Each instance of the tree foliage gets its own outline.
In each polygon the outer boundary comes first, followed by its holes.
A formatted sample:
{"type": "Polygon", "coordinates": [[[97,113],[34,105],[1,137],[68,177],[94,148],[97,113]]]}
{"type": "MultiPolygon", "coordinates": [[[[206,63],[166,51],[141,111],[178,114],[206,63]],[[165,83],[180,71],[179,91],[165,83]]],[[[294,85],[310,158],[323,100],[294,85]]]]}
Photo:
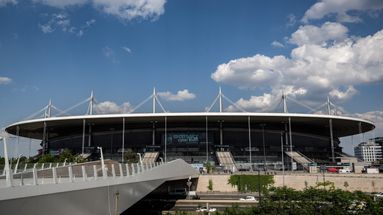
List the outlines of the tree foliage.
{"type": "Polygon", "coordinates": [[[351,192],[338,189],[323,189],[323,183],[316,187],[309,187],[301,191],[299,191],[285,187],[271,188],[269,192],[262,198],[258,206],[250,208],[240,208],[235,205],[231,208],[226,209],[222,214],[234,215],[241,214],[272,214],[290,215],[332,214],[336,215],[359,214],[382,214],[383,210],[383,199],[375,199],[370,195],[366,194],[359,191],[355,192],[351,192]]]}
{"type": "Polygon", "coordinates": [[[266,193],[269,187],[274,183],[273,176],[271,175],[231,175],[228,181],[228,183],[232,185],[233,186],[237,186],[238,191],[243,192],[258,192],[260,188],[262,193],[266,193]]]}

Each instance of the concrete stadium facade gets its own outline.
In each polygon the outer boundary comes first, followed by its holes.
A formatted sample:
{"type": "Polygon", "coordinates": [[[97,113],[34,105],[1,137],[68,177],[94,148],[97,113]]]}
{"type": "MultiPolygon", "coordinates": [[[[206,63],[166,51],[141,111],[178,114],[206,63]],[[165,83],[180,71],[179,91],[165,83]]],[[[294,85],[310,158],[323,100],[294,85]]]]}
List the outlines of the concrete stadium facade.
{"type": "Polygon", "coordinates": [[[105,157],[117,160],[122,160],[121,154],[129,149],[136,153],[142,153],[150,151],[158,151],[163,158],[169,161],[180,157],[190,163],[202,163],[206,161],[216,161],[215,152],[220,151],[230,151],[237,162],[249,163],[259,163],[264,161],[273,162],[281,160],[282,150],[287,151],[291,150],[300,152],[316,162],[325,163],[342,153],[339,138],[366,132],[375,129],[373,122],[358,118],[330,115],[283,113],[222,112],[188,112],[184,113],[140,113],[72,116],[52,117],[22,121],[12,124],[6,128],[7,133],[29,138],[40,139],[45,152],[53,152],[64,148],[68,148],[76,153],[80,153],[99,146],[103,147],[105,157]]]}

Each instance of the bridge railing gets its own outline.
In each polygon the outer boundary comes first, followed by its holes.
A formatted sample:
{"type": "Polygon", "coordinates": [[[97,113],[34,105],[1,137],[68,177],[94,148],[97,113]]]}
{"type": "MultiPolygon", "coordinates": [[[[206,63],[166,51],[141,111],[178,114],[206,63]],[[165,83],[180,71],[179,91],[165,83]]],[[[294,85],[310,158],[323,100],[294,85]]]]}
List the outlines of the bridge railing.
{"type": "Polygon", "coordinates": [[[46,169],[36,165],[31,168],[18,172],[11,169],[10,174],[10,178],[7,178],[5,173],[0,178],[0,187],[21,186],[28,186],[48,184],[69,183],[73,183],[84,182],[94,180],[102,180],[108,178],[122,178],[131,177],[137,174],[151,170],[162,164],[162,162],[140,163],[132,163],[126,164],[111,162],[104,164],[105,171],[102,170],[102,166],[100,162],[90,162],[92,163],[72,164],[63,166],[50,164],[46,169]]]}

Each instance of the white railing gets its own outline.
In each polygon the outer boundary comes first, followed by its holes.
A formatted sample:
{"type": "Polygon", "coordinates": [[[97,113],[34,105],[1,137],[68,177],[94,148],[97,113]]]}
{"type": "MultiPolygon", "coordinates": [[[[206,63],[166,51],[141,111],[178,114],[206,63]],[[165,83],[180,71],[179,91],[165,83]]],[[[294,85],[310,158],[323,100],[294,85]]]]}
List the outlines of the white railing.
{"type": "Polygon", "coordinates": [[[90,163],[61,165],[57,164],[45,164],[39,165],[35,164],[29,169],[24,167],[23,171],[11,171],[11,183],[7,184],[5,176],[0,177],[0,190],[2,187],[19,186],[23,186],[65,183],[74,183],[85,182],[93,180],[100,180],[130,177],[153,169],[164,163],[162,162],[154,162],[150,163],[129,163],[131,164],[113,163],[105,164],[105,169],[103,172],[101,163],[95,164],[90,163]]]}

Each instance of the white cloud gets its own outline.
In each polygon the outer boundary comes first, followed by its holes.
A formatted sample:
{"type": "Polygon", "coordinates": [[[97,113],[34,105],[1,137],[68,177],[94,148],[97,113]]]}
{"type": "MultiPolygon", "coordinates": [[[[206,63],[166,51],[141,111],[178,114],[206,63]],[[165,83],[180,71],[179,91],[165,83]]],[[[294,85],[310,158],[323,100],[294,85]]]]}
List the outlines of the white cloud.
{"type": "MultiPolygon", "coordinates": [[[[241,99],[236,102],[242,107],[252,107],[263,110],[267,110],[266,105],[272,108],[275,103],[268,100],[281,100],[279,95],[282,90],[286,92],[289,87],[295,90],[294,96],[299,100],[314,104],[322,103],[329,94],[332,100],[339,103],[351,98],[358,91],[354,88],[357,85],[379,81],[383,80],[383,48],[383,30],[376,32],[375,34],[360,38],[354,37],[349,37],[343,38],[346,31],[334,31],[339,33],[329,34],[327,30],[322,30],[326,36],[317,36],[316,45],[300,37],[294,37],[294,41],[299,45],[291,51],[290,57],[286,57],[281,55],[270,57],[258,54],[251,57],[241,58],[233,60],[218,66],[215,72],[210,76],[217,82],[228,84],[243,89],[261,89],[264,91],[263,95],[254,96],[248,99],[241,99]],[[321,43],[329,39],[337,39],[323,47],[321,43]]],[[[314,35],[306,34],[308,39],[314,35]]],[[[301,27],[298,31],[307,28],[301,27]]],[[[328,29],[322,26],[321,29],[328,29]]]]}
{"type": "Polygon", "coordinates": [[[346,91],[342,91],[338,89],[334,89],[329,92],[331,93],[329,93],[331,97],[337,100],[347,100],[357,93],[358,92],[353,86],[349,86],[346,91]]]}
{"type": "Polygon", "coordinates": [[[277,41],[274,41],[270,44],[274,47],[277,48],[281,48],[285,47],[283,44],[277,41]]]}
{"type": "Polygon", "coordinates": [[[130,103],[128,102],[124,102],[123,104],[119,105],[114,102],[109,101],[105,101],[95,105],[95,112],[98,114],[112,114],[127,113],[131,112],[133,109],[130,103]]]}
{"type": "Polygon", "coordinates": [[[286,26],[289,27],[294,26],[296,23],[296,16],[292,14],[289,14],[287,17],[287,22],[286,26]]]}
{"type": "Polygon", "coordinates": [[[0,0],[0,7],[3,7],[8,5],[9,4],[13,4],[14,5],[18,3],[16,0],[0,0]]]}
{"type": "Polygon", "coordinates": [[[85,22],[86,23],[79,27],[72,26],[70,18],[65,14],[60,13],[58,14],[44,15],[49,17],[49,20],[44,24],[40,24],[38,25],[41,30],[44,34],[52,33],[57,30],[61,30],[63,32],[69,33],[75,35],[79,37],[82,37],[87,29],[91,27],[97,21],[93,19],[92,19],[85,22]]]}
{"type": "Polygon", "coordinates": [[[352,116],[369,120],[373,122],[375,124],[376,128],[373,132],[376,136],[383,136],[383,111],[379,110],[375,111],[371,111],[363,113],[357,113],[352,115],[352,116]]]}
{"type": "Polygon", "coordinates": [[[130,54],[132,53],[132,50],[128,47],[124,46],[120,48],[124,49],[123,50],[130,54]]]}
{"type": "Polygon", "coordinates": [[[359,17],[349,15],[347,12],[352,11],[377,11],[383,9],[383,1],[379,0],[321,0],[309,8],[305,13],[302,19],[302,21],[307,23],[310,20],[317,19],[321,19],[326,16],[331,15],[336,15],[337,20],[340,22],[359,22],[361,21],[359,17]]]}
{"type": "Polygon", "coordinates": [[[41,30],[44,34],[51,33],[54,31],[54,30],[51,25],[47,23],[48,24],[40,24],[38,25],[41,30]]]}
{"type": "Polygon", "coordinates": [[[270,109],[271,109],[271,107],[276,105],[277,100],[273,94],[265,93],[264,95],[260,96],[251,96],[248,100],[241,98],[236,102],[234,103],[237,105],[231,105],[225,110],[230,112],[237,111],[238,111],[237,106],[241,107],[245,110],[257,110],[266,111],[270,109]]]}
{"type": "Polygon", "coordinates": [[[294,32],[288,42],[298,45],[308,44],[312,44],[325,45],[327,41],[336,41],[334,42],[344,41],[347,36],[348,29],[343,25],[338,23],[326,22],[320,27],[315,26],[311,25],[300,26],[298,30],[294,32]]]}
{"type": "Polygon", "coordinates": [[[103,48],[103,52],[105,56],[105,57],[110,58],[114,56],[114,52],[112,48],[111,50],[111,48],[107,46],[103,48]]]}
{"type": "Polygon", "coordinates": [[[107,59],[111,60],[111,62],[115,64],[118,63],[119,63],[119,61],[116,56],[115,53],[115,51],[111,48],[109,46],[105,46],[102,50],[102,51],[104,55],[107,59]]]}
{"type": "Polygon", "coordinates": [[[42,4],[47,5],[52,7],[63,8],[73,6],[77,6],[82,5],[88,2],[88,0],[33,0],[33,2],[42,4]]]}
{"type": "Polygon", "coordinates": [[[120,18],[128,21],[137,18],[149,19],[154,20],[164,13],[164,6],[167,0],[93,0],[93,5],[97,8],[106,13],[120,18]]]}
{"type": "Polygon", "coordinates": [[[164,92],[159,92],[158,95],[159,96],[164,99],[170,101],[181,101],[194,99],[196,96],[195,94],[191,93],[186,89],[178,91],[176,94],[174,94],[168,91],[164,92]]]}
{"type": "Polygon", "coordinates": [[[1,77],[0,75],[0,85],[4,85],[8,84],[13,80],[11,78],[7,77],[1,77]]]}

